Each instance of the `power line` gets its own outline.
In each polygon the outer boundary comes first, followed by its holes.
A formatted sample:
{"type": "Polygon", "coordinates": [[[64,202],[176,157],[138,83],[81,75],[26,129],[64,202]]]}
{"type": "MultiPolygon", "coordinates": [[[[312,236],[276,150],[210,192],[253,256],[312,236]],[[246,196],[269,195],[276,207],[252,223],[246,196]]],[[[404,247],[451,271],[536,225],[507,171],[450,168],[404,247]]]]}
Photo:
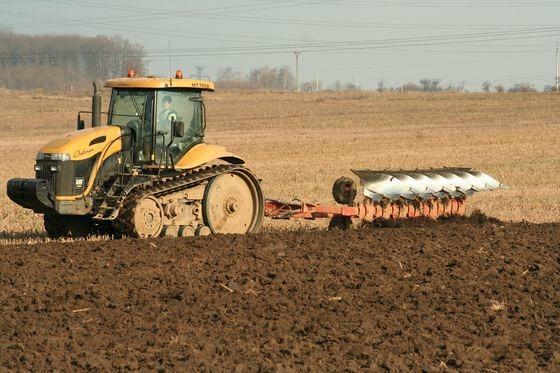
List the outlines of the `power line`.
{"type": "MultiPolygon", "coordinates": [[[[395,30],[393,29],[416,30],[420,29],[433,30],[460,29],[471,30],[469,29],[482,30],[490,29],[499,30],[503,30],[504,28],[535,27],[553,27],[558,25],[556,24],[475,24],[450,24],[386,22],[361,22],[356,20],[348,21],[341,20],[317,21],[304,19],[268,18],[259,17],[249,18],[236,19],[241,22],[251,21],[281,24],[284,25],[296,25],[307,26],[347,28],[359,29],[360,28],[382,29],[395,30]]],[[[15,28],[25,28],[25,26],[51,25],[74,24],[78,26],[92,26],[99,27],[99,25],[106,26],[105,22],[118,21],[121,26],[123,21],[134,21],[138,19],[129,16],[123,19],[122,16],[116,17],[93,19],[89,18],[85,20],[66,20],[56,19],[35,14],[34,18],[50,19],[48,22],[28,22],[11,24],[10,27],[15,28]]],[[[189,34],[199,35],[222,36],[251,39],[272,39],[288,41],[302,41],[299,39],[291,38],[284,38],[266,37],[255,35],[243,35],[231,33],[225,34],[204,32],[206,33],[188,31],[189,34]]],[[[27,18],[30,16],[27,12],[12,11],[3,11],[4,14],[10,14],[27,18]]],[[[183,14],[166,13],[164,17],[171,18],[184,17],[183,14]]],[[[228,21],[233,20],[230,18],[218,19],[219,20],[228,21]]],[[[210,14],[197,14],[197,16],[203,17],[210,14]]]]}
{"type": "MultiPolygon", "coordinates": [[[[552,28],[539,28],[511,31],[447,35],[407,38],[396,38],[352,41],[303,43],[296,46],[299,49],[305,49],[305,51],[327,51],[331,50],[360,49],[392,48],[397,47],[439,45],[452,44],[479,43],[489,41],[514,40],[532,38],[537,38],[553,36],[560,33],[560,27],[552,28]]],[[[293,44],[264,45],[251,47],[237,47],[203,48],[196,50],[204,53],[213,51],[221,52],[272,51],[277,50],[280,52],[286,49],[293,49],[293,44]]]]}
{"type": "MultiPolygon", "coordinates": [[[[260,54],[283,53],[291,51],[295,45],[300,51],[311,52],[320,52],[371,49],[393,49],[401,47],[418,47],[442,45],[460,45],[476,43],[477,44],[492,41],[517,40],[548,37],[560,34],[560,27],[552,28],[538,28],[499,32],[475,33],[432,36],[408,38],[398,38],[334,42],[320,42],[295,44],[282,44],[247,46],[224,47],[214,48],[200,48],[194,51],[190,48],[186,49],[172,49],[173,56],[198,56],[260,54]]],[[[40,52],[32,52],[15,55],[5,54],[0,56],[14,57],[49,56],[64,56],[64,54],[55,54],[40,52]]],[[[144,50],[148,56],[156,56],[169,53],[168,49],[144,50]]],[[[121,54],[124,52],[109,51],[95,51],[83,52],[84,56],[88,54],[103,55],[121,54]]]]}
{"type": "Polygon", "coordinates": [[[374,2],[366,1],[343,1],[341,0],[336,3],[327,4],[333,6],[348,6],[371,7],[384,7],[413,8],[531,8],[554,7],[558,7],[560,5],[557,1],[511,2],[452,2],[448,1],[442,2],[433,2],[391,1],[378,1],[374,2]]]}
{"type": "MultiPolygon", "coordinates": [[[[378,1],[374,2],[368,1],[346,0],[336,0],[338,1],[325,2],[321,5],[326,5],[340,7],[354,6],[365,7],[387,7],[410,8],[527,8],[556,7],[560,6],[557,1],[526,1],[476,2],[468,1],[470,2],[430,1],[425,2],[403,1],[378,1]]],[[[17,2],[49,2],[49,0],[20,0],[17,2]]],[[[13,5],[13,0],[0,1],[0,5],[13,5]]],[[[308,5],[310,1],[290,1],[290,3],[308,5]]],[[[100,6],[108,3],[96,2],[91,1],[92,6],[100,6]]],[[[80,1],[72,1],[78,3],[80,1]]],[[[155,10],[153,8],[149,10],[155,10]]],[[[67,2],[72,2],[71,0],[67,2]]]]}
{"type": "Polygon", "coordinates": [[[12,25],[12,27],[17,27],[29,25],[67,24],[83,25],[104,23],[113,21],[121,23],[125,22],[146,20],[151,21],[161,18],[169,19],[194,16],[201,17],[211,15],[229,15],[233,13],[261,10],[267,10],[306,5],[316,4],[320,1],[297,5],[285,0],[276,0],[262,1],[255,3],[233,5],[210,8],[182,10],[163,10],[161,9],[134,7],[132,13],[129,7],[102,3],[93,3],[88,1],[70,0],[48,0],[51,2],[90,8],[126,11],[126,15],[113,16],[95,19],[88,18],[82,19],[60,20],[56,21],[39,23],[35,22],[29,22],[12,25]]]}
{"type": "MultiPolygon", "coordinates": [[[[93,18],[64,20],[38,15],[33,18],[49,19],[47,22],[28,22],[10,25],[14,28],[37,27],[37,25],[54,25],[59,26],[63,24],[84,27],[100,27],[121,31],[130,31],[123,22],[147,20],[151,21],[157,18],[164,18],[169,19],[190,16],[203,17],[209,15],[231,14],[237,12],[243,12],[259,10],[267,10],[298,6],[329,3],[322,1],[316,1],[298,5],[286,0],[261,1],[254,4],[237,5],[181,11],[177,10],[168,11],[159,9],[134,7],[133,14],[129,7],[93,2],[95,3],[76,0],[44,0],[50,2],[76,5],[91,8],[97,8],[126,11],[128,15],[91,19],[93,18]],[[118,25],[110,25],[105,22],[117,21],[118,25]]],[[[241,39],[274,40],[297,42],[302,40],[298,39],[263,37],[255,35],[248,35],[193,32],[189,30],[188,35],[198,35],[197,39],[247,43],[252,44],[256,42],[249,40],[238,40],[241,39]]],[[[30,14],[10,11],[3,12],[22,16],[28,18],[30,14]]],[[[161,33],[161,29],[150,29],[160,35],[170,36],[172,32],[161,33]]],[[[132,32],[145,33],[146,27],[136,30],[131,29],[132,32]]],[[[184,37],[184,34],[178,34],[174,31],[175,36],[184,37]]]]}
{"type": "MultiPolygon", "coordinates": [[[[227,15],[205,14],[207,15],[196,15],[202,18],[224,21],[259,23],[286,25],[313,27],[343,28],[353,29],[374,28],[384,27],[389,28],[396,25],[389,23],[361,22],[356,20],[346,21],[337,20],[321,21],[305,19],[292,19],[272,17],[256,17],[236,15],[235,16],[227,15]]],[[[412,24],[402,24],[404,27],[416,29],[417,28],[437,28],[426,24],[412,24]]],[[[478,29],[478,25],[471,25],[474,27],[465,27],[468,28],[474,28],[478,29]]],[[[451,25],[445,25],[445,28],[455,28],[451,25]]],[[[488,28],[495,28],[491,24],[488,28]]],[[[558,26],[555,24],[551,25],[551,27],[558,26]]],[[[536,26],[544,26],[540,24],[536,26]]]]}
{"type": "MultiPolygon", "coordinates": [[[[329,22],[302,20],[289,20],[278,18],[262,18],[242,16],[237,17],[227,16],[219,16],[220,12],[213,12],[217,9],[223,12],[224,8],[222,8],[207,8],[200,10],[170,13],[167,11],[163,13],[159,9],[159,13],[149,15],[150,19],[159,14],[166,17],[184,16],[186,12],[194,14],[198,17],[208,17],[220,20],[234,20],[245,22],[260,22],[303,25],[307,26],[352,27],[364,27],[391,28],[396,25],[388,23],[360,23],[354,21],[350,23],[343,23],[339,21],[329,22]]],[[[109,25],[99,21],[90,19],[88,23],[78,25],[84,27],[101,27],[121,32],[128,32],[167,36],[184,36],[176,32],[163,30],[159,29],[137,28],[133,26],[115,25],[109,25]]],[[[242,43],[254,45],[257,50],[263,47],[257,42],[249,40],[238,40],[247,38],[260,39],[272,39],[262,37],[248,36],[244,35],[189,32],[189,34],[196,35],[198,39],[242,43]],[[228,38],[220,37],[221,36],[229,36],[228,38]]],[[[98,6],[103,3],[93,3],[76,0],[53,0],[51,1],[62,3],[69,3],[89,7],[98,6]]],[[[441,25],[403,24],[401,27],[418,29],[420,27],[430,28],[447,27],[453,27],[453,25],[441,25]]],[[[255,4],[249,3],[249,4],[234,6],[237,9],[245,7],[251,10],[261,10],[269,8],[262,7],[263,3],[255,4]]],[[[129,10],[125,7],[112,5],[106,5],[105,8],[124,10],[129,10]]],[[[271,47],[280,48],[285,47],[290,50],[295,45],[277,44],[271,47]]],[[[293,2],[288,1],[284,1],[282,7],[293,5],[293,2]]],[[[302,42],[299,40],[275,39],[286,42],[302,42]]],[[[310,5],[315,4],[318,2],[304,2],[299,5],[310,5]]],[[[127,17],[123,20],[138,20],[138,18],[131,17],[127,17]]],[[[138,8],[142,11],[153,11],[153,9],[145,8],[138,8]]],[[[462,27],[469,28],[479,26],[473,25],[462,25],[462,27]]],[[[314,52],[324,52],[332,49],[314,50],[314,52]]],[[[79,20],[70,20],[69,22],[82,22],[79,20]]],[[[122,21],[123,17],[119,15],[118,20],[122,21]]],[[[500,39],[503,40],[515,40],[513,39],[500,39]]],[[[263,4],[269,4],[274,2],[268,2],[263,4]]],[[[461,25],[455,25],[455,27],[461,27],[461,25]]],[[[62,21],[57,20],[58,24],[62,21]]],[[[325,1],[321,4],[327,4],[325,1]]],[[[317,44],[312,46],[316,48],[317,44]]]]}
{"type": "MultiPolygon", "coordinates": [[[[142,8],[135,6],[132,15],[129,7],[96,2],[89,2],[77,0],[50,0],[50,2],[100,9],[120,10],[128,12],[126,16],[116,16],[101,18],[93,20],[89,18],[85,19],[57,20],[49,22],[29,22],[10,25],[13,27],[45,25],[54,24],[58,25],[63,24],[89,25],[115,21],[122,25],[122,22],[146,20],[152,20],[158,18],[164,18],[168,19],[189,16],[194,16],[202,18],[209,18],[217,20],[247,22],[259,22],[308,26],[356,28],[415,29],[445,29],[449,28],[462,29],[484,28],[493,29],[504,27],[534,26],[536,25],[460,24],[443,24],[439,25],[414,23],[361,22],[356,20],[346,21],[336,20],[320,21],[305,19],[293,19],[262,17],[236,16],[231,13],[288,8],[296,6],[329,5],[329,6],[340,5],[341,1],[315,1],[297,2],[285,0],[269,1],[262,2],[210,8],[185,10],[165,10],[150,8],[142,8]]],[[[552,2],[546,3],[560,7],[560,3],[552,2]]],[[[363,2],[364,5],[376,6],[383,3],[368,4],[363,2]]],[[[390,3],[396,5],[402,3],[390,3]]],[[[533,3],[524,3],[528,5],[533,3]]]]}
{"type": "MultiPolygon", "coordinates": [[[[299,42],[302,40],[284,38],[264,37],[243,35],[200,32],[187,31],[188,36],[196,36],[197,40],[203,40],[220,41],[253,44],[259,44],[259,40],[269,40],[276,40],[286,42],[299,42]],[[247,39],[256,39],[254,40],[245,40],[247,39]]],[[[157,29],[142,27],[130,27],[116,25],[112,25],[99,23],[100,24],[90,24],[86,25],[78,24],[75,26],[91,28],[93,27],[97,28],[102,27],[107,30],[145,34],[155,36],[178,37],[184,37],[184,34],[180,34],[175,30],[157,29]]],[[[18,12],[8,12],[12,14],[25,14],[18,12]]]]}

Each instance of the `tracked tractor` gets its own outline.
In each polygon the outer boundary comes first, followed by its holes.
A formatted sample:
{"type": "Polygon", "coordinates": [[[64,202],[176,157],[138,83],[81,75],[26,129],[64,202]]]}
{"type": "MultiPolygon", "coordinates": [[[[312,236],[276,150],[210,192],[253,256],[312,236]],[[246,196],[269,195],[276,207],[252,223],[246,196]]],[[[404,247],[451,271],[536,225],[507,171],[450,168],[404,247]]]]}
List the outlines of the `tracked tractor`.
{"type": "Polygon", "coordinates": [[[202,93],[215,90],[212,82],[184,79],[179,70],[174,78],[136,77],[132,71],[124,78],[109,80],[104,86],[112,89],[106,125],[101,125],[101,93],[98,85],[94,83],[91,114],[93,127],[87,129],[81,116],[84,112],[78,113],[77,130],[45,145],[37,154],[34,179],[11,179],[7,186],[7,194],[15,203],[44,215],[44,226],[50,237],[83,236],[99,233],[146,238],[164,235],[185,237],[215,233],[253,233],[259,228],[264,216],[274,219],[331,219],[329,227],[347,229],[352,225],[353,219],[369,222],[379,219],[437,218],[443,216],[465,214],[465,199],[476,192],[503,188],[502,184],[485,173],[466,168],[448,168],[387,171],[353,170],[363,186],[363,199],[356,203],[357,189],[353,179],[343,177],[335,181],[332,190],[336,205],[311,204],[300,201],[265,199],[258,178],[244,166],[244,160],[220,146],[205,143],[206,112],[202,93]]]}
{"type": "Polygon", "coordinates": [[[264,208],[264,200],[259,181],[251,171],[245,167],[243,159],[227,151],[224,147],[205,143],[206,112],[202,92],[214,91],[214,83],[183,78],[179,70],[174,78],[136,77],[131,71],[126,78],[108,80],[104,86],[112,89],[106,125],[101,125],[101,95],[99,87],[95,84],[92,106],[92,127],[86,129],[81,111],[78,115],[77,130],[50,142],[41,148],[37,154],[34,179],[13,179],[8,182],[7,195],[18,204],[44,215],[44,224],[49,237],[83,236],[99,232],[108,232],[144,238],[162,235],[177,236],[206,235],[212,233],[247,233],[256,231],[261,224],[264,208]]]}

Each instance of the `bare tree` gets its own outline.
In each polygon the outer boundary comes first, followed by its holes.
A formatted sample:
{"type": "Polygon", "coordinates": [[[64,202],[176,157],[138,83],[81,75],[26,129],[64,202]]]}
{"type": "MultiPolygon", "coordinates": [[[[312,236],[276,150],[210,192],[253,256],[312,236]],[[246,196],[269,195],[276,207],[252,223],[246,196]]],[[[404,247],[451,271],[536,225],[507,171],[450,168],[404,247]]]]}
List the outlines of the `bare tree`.
{"type": "Polygon", "coordinates": [[[484,82],[483,82],[481,87],[483,92],[488,93],[489,93],[492,87],[492,83],[490,81],[486,81],[484,82]]]}
{"type": "Polygon", "coordinates": [[[382,94],[385,89],[385,83],[383,79],[379,79],[377,83],[377,91],[382,94]]]}
{"type": "Polygon", "coordinates": [[[440,82],[441,84],[441,79],[432,79],[430,86],[430,91],[433,92],[441,91],[441,89],[439,86],[440,82]]]}
{"type": "Polygon", "coordinates": [[[293,90],[295,84],[295,80],[289,66],[276,67],[272,68],[268,66],[252,69],[247,77],[242,73],[237,71],[231,67],[220,68],[217,74],[216,85],[221,88],[242,89],[250,89],[287,90],[293,90]]]}
{"type": "Polygon", "coordinates": [[[224,68],[220,68],[218,71],[216,80],[220,82],[228,82],[234,80],[236,75],[237,75],[235,70],[231,67],[226,67],[224,68]]]}
{"type": "Polygon", "coordinates": [[[461,91],[461,87],[460,86],[456,86],[451,83],[448,83],[446,87],[441,89],[443,90],[441,91],[448,92],[459,92],[461,91]]]}
{"type": "Polygon", "coordinates": [[[271,68],[268,66],[262,66],[264,67],[253,69],[249,75],[249,80],[255,88],[278,90],[292,90],[295,85],[295,80],[289,66],[283,66],[279,68],[271,68]]]}
{"type": "Polygon", "coordinates": [[[412,82],[408,82],[410,83],[403,84],[402,87],[402,91],[406,92],[415,91],[422,91],[423,89],[422,87],[412,82]]]}
{"type": "Polygon", "coordinates": [[[336,91],[341,91],[343,86],[341,81],[340,80],[336,80],[333,85],[333,89],[336,91]]]}
{"type": "Polygon", "coordinates": [[[436,92],[441,91],[441,87],[439,86],[442,80],[438,79],[432,79],[424,78],[419,81],[423,91],[426,92],[436,92]]]}
{"type": "Polygon", "coordinates": [[[531,84],[527,82],[522,82],[524,83],[517,83],[512,86],[508,91],[514,93],[522,93],[535,92],[537,91],[531,84]]]}
{"type": "Polygon", "coordinates": [[[505,89],[503,85],[499,84],[498,84],[494,86],[494,88],[497,93],[501,93],[505,92],[505,89]]]}
{"type": "Polygon", "coordinates": [[[431,84],[431,80],[426,78],[422,79],[419,82],[422,87],[422,90],[426,92],[428,92],[430,90],[431,84]]]}

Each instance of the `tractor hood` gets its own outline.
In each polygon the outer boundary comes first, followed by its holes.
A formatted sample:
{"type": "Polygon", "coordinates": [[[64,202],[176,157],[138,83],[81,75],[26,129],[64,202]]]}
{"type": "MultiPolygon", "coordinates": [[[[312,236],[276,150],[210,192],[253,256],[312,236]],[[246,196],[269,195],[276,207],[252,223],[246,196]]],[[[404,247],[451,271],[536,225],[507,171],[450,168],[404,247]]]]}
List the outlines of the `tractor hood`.
{"type": "Polygon", "coordinates": [[[39,150],[38,159],[50,159],[67,160],[72,160],[74,161],[87,159],[99,153],[109,146],[108,155],[118,152],[121,148],[121,141],[114,141],[121,136],[121,128],[117,126],[102,126],[70,132],[63,137],[50,141],[39,150]]]}

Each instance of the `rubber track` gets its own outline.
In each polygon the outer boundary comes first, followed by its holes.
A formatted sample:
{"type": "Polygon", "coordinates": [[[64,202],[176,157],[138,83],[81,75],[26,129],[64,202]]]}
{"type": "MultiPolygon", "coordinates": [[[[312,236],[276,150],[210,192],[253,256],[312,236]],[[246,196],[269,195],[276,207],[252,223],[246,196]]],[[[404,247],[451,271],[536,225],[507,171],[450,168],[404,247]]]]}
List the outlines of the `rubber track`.
{"type": "Polygon", "coordinates": [[[127,195],[122,203],[119,214],[113,224],[122,234],[127,236],[138,237],[133,221],[134,213],[134,209],[138,201],[147,196],[159,197],[187,189],[195,184],[199,183],[221,174],[240,169],[244,169],[244,167],[239,165],[215,165],[198,169],[184,173],[168,178],[164,178],[155,182],[151,185],[145,185],[135,188],[131,193],[127,195]]]}

